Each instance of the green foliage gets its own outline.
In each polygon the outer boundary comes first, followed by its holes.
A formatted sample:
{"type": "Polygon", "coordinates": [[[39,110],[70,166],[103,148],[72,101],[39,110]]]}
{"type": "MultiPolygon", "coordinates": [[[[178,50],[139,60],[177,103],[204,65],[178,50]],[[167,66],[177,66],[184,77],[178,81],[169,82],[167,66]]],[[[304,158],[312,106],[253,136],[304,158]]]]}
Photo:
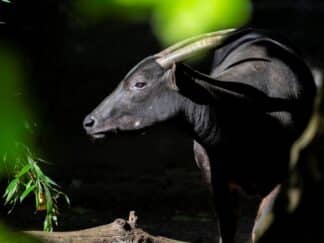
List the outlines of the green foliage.
{"type": "Polygon", "coordinates": [[[0,242],[3,243],[40,243],[40,241],[35,239],[32,237],[22,233],[13,232],[2,224],[0,224],[0,242]]]}
{"type": "Polygon", "coordinates": [[[247,23],[250,17],[251,11],[251,5],[249,0],[179,0],[175,1],[169,0],[162,1],[154,15],[152,23],[153,23],[156,35],[166,44],[170,44],[194,35],[229,28],[237,28],[247,23]]]}
{"type": "MultiPolygon", "coordinates": [[[[0,178],[7,176],[17,168],[15,162],[17,161],[11,158],[18,158],[21,154],[21,146],[16,146],[17,140],[22,143],[29,144],[28,130],[29,124],[25,123],[30,117],[30,113],[27,108],[26,101],[21,93],[22,90],[25,90],[23,86],[24,74],[19,55],[13,51],[13,49],[3,45],[0,42],[0,95],[1,99],[0,106],[0,126],[1,130],[0,137],[0,178]]],[[[36,242],[29,237],[15,232],[11,232],[8,228],[0,224],[0,243],[29,243],[36,242]]],[[[14,203],[19,200],[13,200],[17,194],[17,191],[20,190],[20,183],[19,178],[23,177],[30,169],[27,167],[22,166],[20,174],[9,183],[6,194],[8,204],[11,198],[14,203]]],[[[21,197],[21,201],[28,195],[26,191],[21,197]]],[[[2,0],[2,2],[11,2],[2,0]]],[[[28,186],[28,190],[30,190],[30,186],[28,186]]]]}
{"type": "Polygon", "coordinates": [[[1,130],[0,139],[0,176],[5,172],[11,171],[11,169],[14,165],[9,157],[19,155],[21,151],[19,146],[15,146],[16,142],[18,141],[25,144],[31,144],[30,139],[30,129],[25,129],[31,125],[25,122],[26,121],[31,120],[31,113],[27,108],[28,103],[22,94],[22,90],[26,90],[23,85],[24,73],[19,56],[11,50],[0,45],[0,87],[1,85],[0,94],[1,99],[0,106],[0,126],[1,130]]]}
{"type": "Polygon", "coordinates": [[[100,21],[108,17],[117,17],[129,20],[146,20],[150,18],[154,31],[164,45],[168,45],[188,37],[206,32],[215,31],[222,29],[239,27],[245,24],[249,21],[252,11],[252,5],[250,0],[158,0],[76,0],[76,8],[78,12],[87,17],[93,21],[100,21]]]}
{"type": "Polygon", "coordinates": [[[29,195],[33,192],[35,199],[35,206],[37,211],[41,211],[46,210],[46,215],[44,221],[43,229],[46,231],[53,231],[54,225],[57,225],[57,217],[59,213],[57,203],[58,198],[62,196],[69,205],[69,199],[66,194],[65,194],[59,190],[59,186],[50,178],[46,176],[39,166],[39,163],[44,161],[34,156],[28,148],[22,145],[16,145],[18,146],[22,146],[25,152],[20,154],[16,159],[14,164],[16,169],[15,170],[14,177],[8,185],[3,196],[5,199],[5,205],[11,205],[10,213],[18,202],[21,203],[29,195]]]}
{"type": "Polygon", "coordinates": [[[5,204],[11,205],[10,213],[15,205],[24,201],[29,195],[34,194],[35,198],[36,210],[41,211],[46,209],[46,216],[44,222],[44,230],[49,231],[53,230],[53,226],[57,224],[57,219],[58,211],[57,200],[62,195],[69,204],[69,198],[60,191],[58,185],[46,175],[44,173],[39,166],[39,163],[44,161],[36,157],[31,151],[35,149],[28,148],[32,146],[32,132],[33,124],[26,121],[33,120],[32,115],[29,109],[27,108],[30,103],[26,96],[27,90],[23,85],[25,75],[19,55],[10,48],[0,45],[0,86],[1,84],[0,95],[1,99],[0,106],[0,126],[1,130],[0,139],[0,177],[12,178],[4,194],[5,204]],[[28,147],[24,145],[28,143],[28,147]]]}

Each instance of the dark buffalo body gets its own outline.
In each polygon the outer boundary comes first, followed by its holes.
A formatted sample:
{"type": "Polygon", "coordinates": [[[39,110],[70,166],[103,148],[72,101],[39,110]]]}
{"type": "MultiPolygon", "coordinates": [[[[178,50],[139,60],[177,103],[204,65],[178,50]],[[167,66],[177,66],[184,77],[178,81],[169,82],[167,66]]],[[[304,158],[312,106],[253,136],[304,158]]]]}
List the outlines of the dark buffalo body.
{"type": "Polygon", "coordinates": [[[85,127],[88,133],[95,137],[101,137],[109,131],[121,130],[125,131],[143,129],[171,118],[178,117],[183,120],[183,128],[188,130],[193,137],[195,157],[205,179],[211,186],[215,200],[215,207],[218,215],[223,243],[234,242],[237,202],[231,185],[236,184],[248,193],[266,195],[287,177],[290,152],[290,147],[306,126],[312,112],[316,88],[311,72],[298,54],[284,42],[270,36],[261,31],[248,29],[238,31],[230,35],[221,46],[214,51],[214,61],[210,75],[200,73],[189,66],[178,62],[168,66],[161,66],[157,55],[145,59],[131,70],[114,92],[103,101],[85,120],[85,127]]]}
{"type": "MultiPolygon", "coordinates": [[[[212,162],[220,172],[220,176],[241,186],[248,192],[265,194],[269,192],[274,186],[282,180],[288,171],[289,148],[305,127],[311,114],[316,90],[313,78],[309,69],[295,51],[286,45],[263,34],[250,31],[216,50],[213,67],[210,75],[206,76],[198,73],[186,66],[179,65],[175,75],[180,92],[196,103],[210,107],[203,118],[204,124],[197,123],[195,129],[200,136],[195,138],[206,150],[212,162]],[[191,86],[187,84],[189,79],[195,79],[191,86]],[[205,120],[211,120],[208,125],[205,120]]],[[[193,110],[191,114],[193,120],[200,120],[199,113],[193,110]]]]}

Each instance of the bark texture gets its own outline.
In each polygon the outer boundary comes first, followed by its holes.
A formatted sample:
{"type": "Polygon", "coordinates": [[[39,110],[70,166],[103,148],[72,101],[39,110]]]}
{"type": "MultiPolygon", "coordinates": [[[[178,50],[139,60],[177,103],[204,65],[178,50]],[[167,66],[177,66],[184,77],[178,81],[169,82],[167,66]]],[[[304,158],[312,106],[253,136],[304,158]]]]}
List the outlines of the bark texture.
{"type": "Polygon", "coordinates": [[[77,231],[65,232],[54,232],[32,231],[28,231],[27,233],[39,238],[46,243],[184,243],[186,242],[174,240],[159,236],[153,236],[139,228],[136,227],[137,216],[136,216],[134,211],[131,211],[128,220],[122,219],[117,219],[113,222],[109,224],[92,228],[77,231]]]}

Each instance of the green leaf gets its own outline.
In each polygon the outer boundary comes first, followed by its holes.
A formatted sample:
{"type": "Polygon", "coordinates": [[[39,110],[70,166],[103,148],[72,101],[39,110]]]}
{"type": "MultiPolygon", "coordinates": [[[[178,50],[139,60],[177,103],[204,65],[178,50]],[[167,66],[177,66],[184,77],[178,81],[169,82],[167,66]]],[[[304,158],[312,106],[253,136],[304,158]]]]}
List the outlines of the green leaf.
{"type": "Polygon", "coordinates": [[[26,189],[31,186],[31,185],[33,182],[33,180],[31,178],[25,186],[26,189]]]}
{"type": "Polygon", "coordinates": [[[32,165],[30,164],[28,164],[24,166],[16,176],[16,178],[18,178],[22,176],[28,172],[32,167],[32,165]]]}
{"type": "Polygon", "coordinates": [[[21,194],[20,199],[20,203],[36,188],[36,185],[29,185],[28,187],[27,185],[25,191],[21,194]]]}
{"type": "MultiPolygon", "coordinates": [[[[59,185],[44,173],[38,164],[45,161],[34,156],[29,148],[23,144],[20,143],[16,145],[19,146],[23,149],[23,153],[18,155],[14,159],[15,166],[13,171],[17,171],[13,180],[9,184],[3,196],[6,202],[4,203],[12,205],[9,214],[18,202],[22,203],[25,199],[27,197],[33,192],[35,198],[36,210],[43,211],[41,210],[46,210],[46,214],[43,223],[43,227],[45,231],[53,231],[53,227],[58,225],[58,208],[57,201],[60,196],[64,197],[67,204],[70,205],[70,201],[67,195],[59,190],[59,185]],[[40,203],[40,198],[44,199],[44,202],[40,203]]],[[[0,159],[8,159],[4,157],[0,159]]]]}
{"type": "Polygon", "coordinates": [[[38,193],[39,195],[38,186],[37,188],[34,192],[35,200],[35,204],[37,210],[39,208],[39,204],[38,193]]]}
{"type": "Polygon", "coordinates": [[[9,215],[13,210],[17,202],[17,197],[15,197],[14,199],[13,197],[12,203],[11,201],[12,206],[10,210],[8,212],[9,215]]]}
{"type": "Polygon", "coordinates": [[[16,178],[12,180],[7,187],[3,196],[5,198],[6,196],[6,202],[5,204],[9,201],[17,189],[19,181],[19,180],[20,179],[16,178]]]}
{"type": "Polygon", "coordinates": [[[44,231],[51,231],[49,225],[50,225],[49,218],[47,215],[44,221],[43,228],[44,231]]]}
{"type": "Polygon", "coordinates": [[[52,216],[54,216],[50,213],[46,215],[44,222],[43,230],[49,232],[53,231],[53,227],[52,216]]]}
{"type": "Polygon", "coordinates": [[[70,200],[68,196],[64,193],[62,193],[63,197],[64,197],[66,202],[68,205],[68,206],[72,205],[70,203],[70,200]]]}
{"type": "Polygon", "coordinates": [[[14,190],[17,185],[19,181],[19,180],[20,179],[16,178],[12,180],[7,187],[5,192],[3,196],[4,197],[8,195],[12,190],[14,190]]]}
{"type": "Polygon", "coordinates": [[[54,181],[50,178],[46,176],[45,177],[45,181],[49,184],[59,187],[59,185],[54,181]]]}
{"type": "Polygon", "coordinates": [[[32,164],[33,167],[38,177],[44,177],[44,173],[42,172],[40,168],[34,160],[33,158],[28,156],[28,158],[27,158],[29,163],[32,164]]]}
{"type": "Polygon", "coordinates": [[[53,208],[53,203],[51,194],[49,190],[45,185],[44,188],[46,199],[46,208],[47,212],[52,212],[53,208]]]}

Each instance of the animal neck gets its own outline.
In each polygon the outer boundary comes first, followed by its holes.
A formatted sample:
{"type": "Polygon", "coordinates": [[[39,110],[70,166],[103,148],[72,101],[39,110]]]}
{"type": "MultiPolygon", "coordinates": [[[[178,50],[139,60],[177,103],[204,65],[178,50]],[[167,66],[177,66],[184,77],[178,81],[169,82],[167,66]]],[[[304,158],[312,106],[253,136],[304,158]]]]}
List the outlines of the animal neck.
{"type": "Polygon", "coordinates": [[[198,141],[203,145],[208,146],[215,144],[217,139],[218,135],[217,123],[215,113],[212,107],[208,105],[204,105],[198,104],[194,102],[189,99],[185,99],[182,110],[186,121],[189,127],[190,132],[193,133],[194,138],[198,141]]]}
{"type": "Polygon", "coordinates": [[[205,146],[209,146],[215,144],[217,140],[218,134],[218,130],[216,117],[214,108],[209,101],[205,102],[207,97],[203,87],[197,89],[195,77],[184,71],[180,69],[176,73],[176,82],[179,87],[179,92],[182,98],[182,105],[181,110],[190,131],[193,135],[196,140],[200,143],[205,146]],[[191,84],[195,84],[192,87],[191,84]]]}

